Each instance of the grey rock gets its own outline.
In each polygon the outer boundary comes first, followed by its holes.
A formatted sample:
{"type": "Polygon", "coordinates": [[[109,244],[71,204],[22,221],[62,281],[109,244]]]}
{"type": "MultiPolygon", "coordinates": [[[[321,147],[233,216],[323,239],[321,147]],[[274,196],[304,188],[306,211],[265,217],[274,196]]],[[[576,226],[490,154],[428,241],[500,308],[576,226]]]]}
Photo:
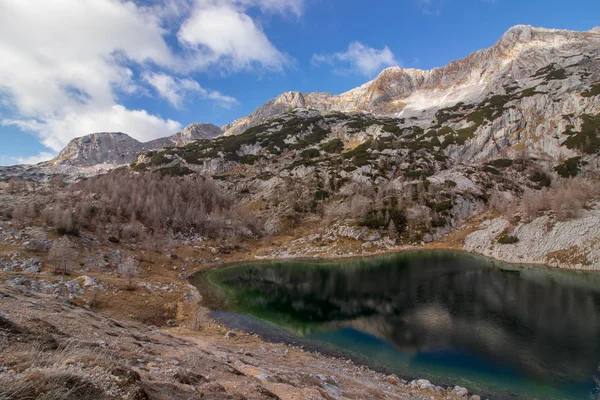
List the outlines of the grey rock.
{"type": "Polygon", "coordinates": [[[458,386],[455,386],[452,391],[455,394],[462,397],[467,396],[469,392],[468,391],[466,388],[458,386]]]}
{"type": "Polygon", "coordinates": [[[140,153],[163,148],[169,146],[183,146],[196,140],[211,139],[219,136],[223,133],[220,128],[211,124],[203,124],[193,123],[182,131],[171,136],[144,143],[138,141],[125,133],[111,132],[96,133],[73,139],[52,163],[75,166],[90,166],[100,164],[107,164],[124,165],[133,162],[140,153]]]}
{"type": "Polygon", "coordinates": [[[234,338],[238,335],[236,333],[232,331],[228,331],[225,336],[228,339],[234,338]]]}

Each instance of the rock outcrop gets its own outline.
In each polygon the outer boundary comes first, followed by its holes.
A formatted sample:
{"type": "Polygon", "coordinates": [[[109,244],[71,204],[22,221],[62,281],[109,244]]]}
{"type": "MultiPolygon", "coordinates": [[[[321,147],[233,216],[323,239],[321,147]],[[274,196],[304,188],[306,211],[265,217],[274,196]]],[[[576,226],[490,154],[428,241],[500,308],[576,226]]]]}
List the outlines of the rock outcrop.
{"type": "Polygon", "coordinates": [[[564,221],[557,221],[547,215],[541,216],[530,222],[522,222],[513,227],[506,218],[501,217],[483,222],[478,230],[466,237],[464,246],[465,250],[508,262],[515,263],[525,263],[544,264],[556,267],[585,270],[600,270],[600,210],[596,208],[591,210],[583,210],[581,217],[564,221]],[[504,244],[499,240],[500,236],[507,233],[516,238],[514,243],[504,244]]]}
{"type": "Polygon", "coordinates": [[[90,134],[73,140],[60,152],[59,156],[50,162],[50,164],[86,167],[102,164],[124,165],[131,163],[140,153],[171,146],[180,147],[197,140],[212,139],[222,135],[221,129],[215,125],[194,123],[190,125],[180,132],[168,137],[161,138],[148,142],[140,142],[124,133],[111,133],[107,132],[90,134]]]}

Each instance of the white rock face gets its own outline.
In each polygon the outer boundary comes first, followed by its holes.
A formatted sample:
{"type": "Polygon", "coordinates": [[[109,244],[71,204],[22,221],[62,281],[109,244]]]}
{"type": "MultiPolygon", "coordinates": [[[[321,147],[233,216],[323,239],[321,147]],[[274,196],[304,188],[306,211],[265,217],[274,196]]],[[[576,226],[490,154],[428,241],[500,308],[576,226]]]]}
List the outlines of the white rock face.
{"type": "MultiPolygon", "coordinates": [[[[600,32],[598,28],[585,32],[538,28],[520,25],[508,30],[494,46],[473,53],[465,58],[431,70],[405,69],[398,67],[387,68],[373,80],[343,94],[286,92],[268,102],[249,115],[223,127],[225,135],[239,134],[249,127],[263,123],[273,117],[296,108],[310,108],[322,113],[337,112],[353,113],[366,112],[381,116],[392,116],[406,119],[406,126],[416,125],[425,128],[435,124],[437,110],[461,103],[476,105],[495,95],[503,95],[530,90],[529,95],[508,100],[504,109],[494,120],[479,127],[474,137],[463,145],[452,145],[445,152],[458,162],[476,162],[497,156],[504,152],[517,151],[518,145],[526,144],[530,154],[554,160],[563,157],[574,157],[576,153],[560,145],[566,138],[564,132],[567,125],[574,124],[578,129],[582,120],[578,117],[583,113],[595,115],[600,111],[599,96],[583,97],[582,93],[600,80],[600,32]],[[574,113],[573,122],[564,117],[574,113]]],[[[468,127],[462,119],[454,128],[458,129],[468,127]]]]}
{"type": "Polygon", "coordinates": [[[464,250],[477,253],[507,262],[545,264],[556,267],[587,270],[600,270],[600,210],[596,208],[592,210],[584,210],[579,218],[565,221],[552,221],[549,216],[539,217],[529,223],[519,223],[514,229],[510,229],[510,223],[503,217],[498,218],[482,223],[479,230],[471,234],[465,239],[464,250]],[[514,244],[499,244],[498,239],[503,232],[508,229],[511,236],[515,236],[520,240],[514,244]]]}

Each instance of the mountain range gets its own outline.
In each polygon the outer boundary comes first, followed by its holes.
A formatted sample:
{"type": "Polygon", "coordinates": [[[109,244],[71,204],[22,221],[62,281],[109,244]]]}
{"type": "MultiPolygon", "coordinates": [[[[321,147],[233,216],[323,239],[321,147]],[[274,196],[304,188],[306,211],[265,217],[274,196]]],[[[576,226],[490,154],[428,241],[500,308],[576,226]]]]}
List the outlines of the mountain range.
{"type": "MultiPolygon", "coordinates": [[[[459,162],[478,162],[504,154],[513,158],[517,152],[525,152],[550,163],[582,155],[596,154],[599,140],[593,133],[598,127],[597,115],[600,111],[600,27],[584,32],[540,28],[520,25],[508,30],[493,47],[474,52],[465,58],[431,70],[405,69],[398,67],[387,68],[371,81],[342,94],[286,92],[262,105],[249,115],[220,128],[210,124],[193,124],[178,134],[142,144],[124,133],[96,133],[75,139],[53,160],[37,166],[46,170],[53,167],[64,172],[64,167],[91,167],[103,164],[107,169],[131,163],[141,153],[172,146],[183,146],[193,141],[240,134],[291,110],[304,109],[323,115],[339,112],[348,115],[356,114],[399,119],[398,129],[412,127],[444,133],[437,136],[443,146],[444,154],[459,162]]],[[[5,168],[0,171],[7,175],[5,168]]]]}

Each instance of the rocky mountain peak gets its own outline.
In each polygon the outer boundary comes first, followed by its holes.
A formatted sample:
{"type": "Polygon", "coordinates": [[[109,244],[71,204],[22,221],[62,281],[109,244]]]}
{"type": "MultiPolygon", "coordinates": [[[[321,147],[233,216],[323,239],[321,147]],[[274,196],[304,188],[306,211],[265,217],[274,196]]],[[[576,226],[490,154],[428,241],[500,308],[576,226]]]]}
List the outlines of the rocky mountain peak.
{"type": "MultiPolygon", "coordinates": [[[[431,121],[436,111],[460,103],[475,104],[485,99],[490,93],[503,94],[507,87],[513,87],[515,81],[522,85],[534,85],[538,83],[534,78],[538,70],[555,65],[559,68],[576,68],[594,59],[588,56],[598,53],[600,46],[600,36],[595,29],[589,32],[585,32],[540,28],[527,25],[518,25],[509,29],[492,47],[474,52],[463,59],[451,62],[444,66],[430,70],[406,69],[396,66],[386,68],[373,80],[342,94],[286,92],[264,104],[251,114],[223,127],[226,136],[238,134],[248,128],[265,122],[270,118],[296,108],[310,108],[325,113],[335,111],[348,113],[367,112],[381,116],[416,118],[422,126],[431,121]]],[[[571,80],[570,85],[582,85],[583,82],[571,80]]]]}
{"type": "Polygon", "coordinates": [[[68,144],[51,163],[58,164],[69,164],[87,166],[106,163],[115,164],[125,164],[127,158],[126,154],[137,148],[140,143],[125,133],[117,132],[100,132],[86,135],[72,140],[68,144]]]}
{"type": "Polygon", "coordinates": [[[139,141],[124,133],[118,132],[103,132],[90,134],[72,140],[59,154],[54,160],[50,161],[50,164],[83,167],[93,166],[101,164],[122,165],[131,163],[141,153],[171,146],[183,146],[197,140],[212,139],[222,135],[222,129],[212,124],[192,123],[182,131],[170,136],[156,139],[145,143],[139,141]]]}
{"type": "Polygon", "coordinates": [[[222,131],[219,127],[212,124],[204,123],[193,123],[188,126],[182,131],[168,138],[173,141],[176,146],[182,146],[197,140],[212,139],[222,135],[222,131]]]}

